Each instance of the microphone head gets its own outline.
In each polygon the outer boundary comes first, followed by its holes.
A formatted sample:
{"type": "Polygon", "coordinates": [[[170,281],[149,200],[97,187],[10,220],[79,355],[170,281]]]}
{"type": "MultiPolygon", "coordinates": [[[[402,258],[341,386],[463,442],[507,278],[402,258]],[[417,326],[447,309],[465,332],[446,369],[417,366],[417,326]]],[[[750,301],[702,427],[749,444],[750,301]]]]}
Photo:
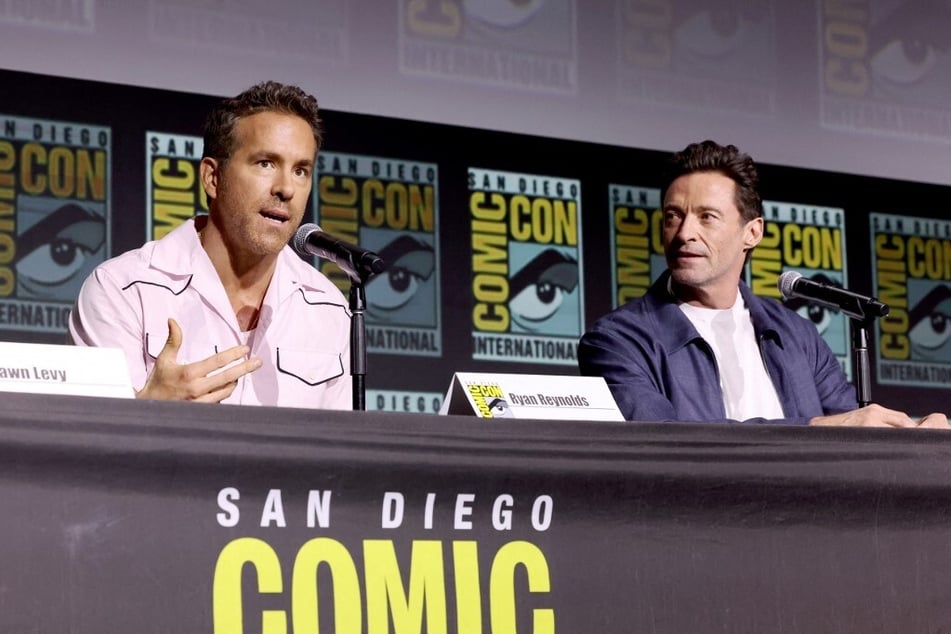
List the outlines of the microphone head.
{"type": "Polygon", "coordinates": [[[314,232],[318,232],[322,231],[318,225],[313,223],[305,223],[300,226],[292,239],[292,246],[299,256],[306,258],[311,256],[306,247],[310,235],[314,232]]]}
{"type": "Polygon", "coordinates": [[[787,271],[780,275],[777,281],[778,286],[784,299],[789,299],[795,296],[794,289],[795,283],[803,276],[796,271],[787,271]]]}

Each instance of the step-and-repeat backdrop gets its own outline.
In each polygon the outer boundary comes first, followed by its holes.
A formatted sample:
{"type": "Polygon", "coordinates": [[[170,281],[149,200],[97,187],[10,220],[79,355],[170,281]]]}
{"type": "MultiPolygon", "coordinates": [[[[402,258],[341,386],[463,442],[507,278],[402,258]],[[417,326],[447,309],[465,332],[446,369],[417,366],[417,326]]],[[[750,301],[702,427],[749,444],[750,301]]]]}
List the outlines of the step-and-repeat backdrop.
{"type": "MultiPolygon", "coordinates": [[[[325,146],[318,159],[309,219],[336,236],[380,252],[389,268],[366,285],[368,346],[367,409],[420,413],[437,412],[454,371],[576,374],[576,345],[587,324],[625,301],[640,296],[664,268],[660,236],[660,172],[667,153],[325,110],[325,146]]],[[[67,316],[83,280],[99,262],[161,236],[208,206],[196,175],[202,152],[201,127],[217,97],[2,71],[0,110],[0,339],[56,344],[65,341],[67,316]]],[[[761,164],[767,231],[745,274],[756,294],[781,299],[776,280],[783,271],[795,270],[808,278],[879,297],[892,309],[872,332],[872,400],[918,414],[947,409],[951,392],[951,224],[949,187],[761,164]]],[[[822,332],[850,377],[854,377],[849,318],[810,305],[792,305],[822,332]]],[[[347,293],[350,281],[330,262],[314,262],[347,293]]]]}

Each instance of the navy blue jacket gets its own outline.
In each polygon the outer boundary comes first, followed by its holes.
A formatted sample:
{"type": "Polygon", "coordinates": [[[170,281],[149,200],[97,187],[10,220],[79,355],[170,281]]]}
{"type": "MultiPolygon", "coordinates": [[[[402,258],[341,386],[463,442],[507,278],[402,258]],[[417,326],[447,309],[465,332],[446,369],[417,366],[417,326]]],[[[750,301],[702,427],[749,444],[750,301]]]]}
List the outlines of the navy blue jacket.
{"type": "MultiPolygon", "coordinates": [[[[711,348],[700,336],[668,291],[669,272],[665,272],[651,287],[645,296],[631,301],[597,320],[581,339],[577,356],[581,374],[604,377],[624,417],[636,421],[680,421],[735,422],[726,418],[717,365],[711,348]]],[[[838,361],[813,324],[777,301],[756,297],[744,282],[740,282],[740,292],[748,307],[756,336],[769,376],[776,388],[786,418],[777,420],[751,419],[751,423],[807,424],[812,417],[849,411],[858,408],[854,387],[847,381],[838,361]]]]}

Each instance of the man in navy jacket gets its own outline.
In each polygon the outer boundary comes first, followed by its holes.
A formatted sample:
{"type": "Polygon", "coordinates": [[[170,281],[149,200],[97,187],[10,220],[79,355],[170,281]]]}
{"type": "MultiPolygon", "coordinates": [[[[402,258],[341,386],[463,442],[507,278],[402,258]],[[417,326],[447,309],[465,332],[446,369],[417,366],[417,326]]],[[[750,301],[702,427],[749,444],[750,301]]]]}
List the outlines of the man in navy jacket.
{"type": "Polygon", "coordinates": [[[905,413],[875,405],[859,408],[853,386],[848,383],[833,353],[812,324],[778,302],[754,296],[740,278],[749,253],[762,240],[764,223],[755,163],[736,148],[707,141],[690,145],[672,157],[670,173],[665,181],[663,207],[663,242],[668,268],[643,297],[634,300],[596,321],[579,343],[579,366],[582,374],[604,377],[627,420],[731,422],[908,427],[948,427],[947,415],[936,413],[915,421],[905,413]]]}

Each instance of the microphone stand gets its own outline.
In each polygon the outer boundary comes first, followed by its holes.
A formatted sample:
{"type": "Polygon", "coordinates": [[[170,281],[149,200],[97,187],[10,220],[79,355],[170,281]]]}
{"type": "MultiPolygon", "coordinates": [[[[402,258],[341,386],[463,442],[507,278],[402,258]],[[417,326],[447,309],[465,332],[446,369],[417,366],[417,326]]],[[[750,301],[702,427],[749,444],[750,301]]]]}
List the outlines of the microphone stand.
{"type": "Polygon", "coordinates": [[[842,311],[851,318],[851,327],[855,373],[855,385],[857,401],[860,408],[867,406],[872,402],[871,393],[869,341],[869,331],[875,319],[886,316],[889,311],[888,305],[880,302],[874,298],[863,299],[857,299],[849,305],[841,307],[842,311]]]}
{"type": "Polygon", "coordinates": [[[351,326],[350,331],[351,353],[352,407],[354,411],[365,411],[366,407],[365,383],[367,364],[367,345],[365,319],[366,304],[365,283],[371,276],[384,270],[385,266],[383,260],[373,253],[368,251],[361,254],[355,254],[351,251],[347,253],[347,258],[337,258],[336,263],[348,276],[351,282],[349,297],[349,306],[351,313],[351,326]]]}
{"type": "Polygon", "coordinates": [[[838,288],[830,287],[823,284],[807,284],[808,292],[800,292],[795,290],[801,275],[788,271],[780,276],[780,289],[783,297],[798,296],[813,304],[842,313],[851,319],[851,330],[856,383],[855,382],[856,396],[859,407],[865,407],[871,403],[871,391],[869,349],[869,330],[877,317],[885,317],[889,311],[889,306],[873,297],[867,297],[838,288]]]}
{"type": "Polygon", "coordinates": [[[868,317],[862,320],[853,319],[851,324],[856,385],[855,386],[857,399],[859,407],[865,407],[871,403],[870,361],[869,350],[869,330],[875,317],[868,317]]]}
{"type": "Polygon", "coordinates": [[[354,411],[365,411],[366,407],[365,396],[365,382],[367,363],[365,316],[366,304],[364,282],[359,276],[351,276],[351,286],[349,294],[349,305],[351,312],[351,330],[350,335],[351,345],[352,402],[354,411]]]}
{"type": "Polygon", "coordinates": [[[349,306],[351,313],[350,339],[351,347],[352,409],[356,411],[366,410],[365,381],[367,362],[367,350],[365,316],[366,306],[365,283],[372,275],[385,271],[385,263],[381,257],[371,251],[332,237],[322,232],[319,226],[311,222],[300,226],[295,234],[291,244],[300,257],[317,256],[335,263],[350,278],[349,306]]]}

